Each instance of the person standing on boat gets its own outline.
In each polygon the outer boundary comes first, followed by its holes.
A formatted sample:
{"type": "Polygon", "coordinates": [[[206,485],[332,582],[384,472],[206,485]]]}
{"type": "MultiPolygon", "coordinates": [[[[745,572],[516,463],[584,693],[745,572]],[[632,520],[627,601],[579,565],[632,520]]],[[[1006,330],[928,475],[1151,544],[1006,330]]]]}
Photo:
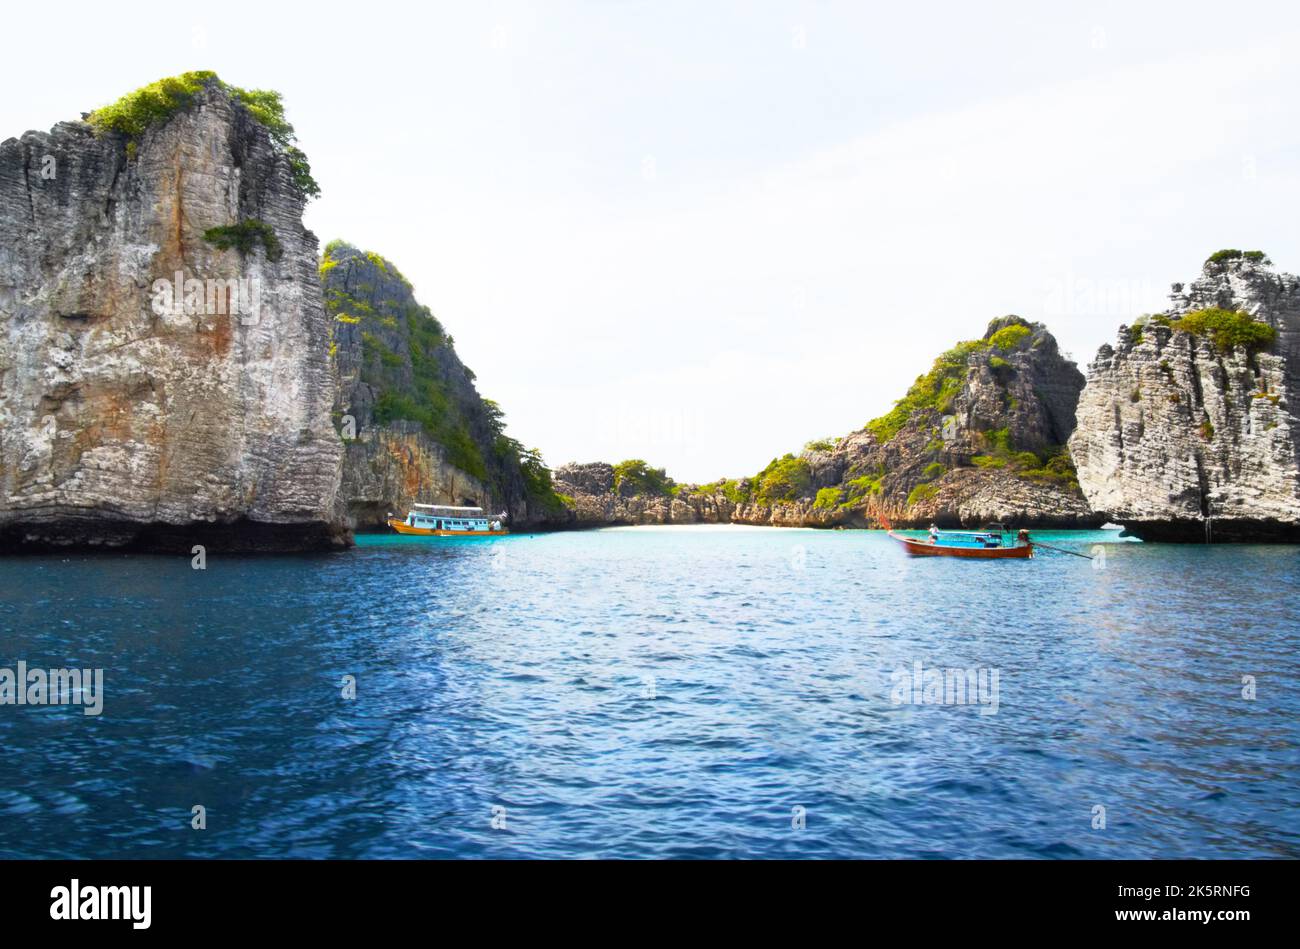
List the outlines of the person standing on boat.
{"type": "Polygon", "coordinates": [[[929,528],[929,533],[930,541],[933,545],[937,543],[939,536],[939,529],[933,522],[929,528]]]}

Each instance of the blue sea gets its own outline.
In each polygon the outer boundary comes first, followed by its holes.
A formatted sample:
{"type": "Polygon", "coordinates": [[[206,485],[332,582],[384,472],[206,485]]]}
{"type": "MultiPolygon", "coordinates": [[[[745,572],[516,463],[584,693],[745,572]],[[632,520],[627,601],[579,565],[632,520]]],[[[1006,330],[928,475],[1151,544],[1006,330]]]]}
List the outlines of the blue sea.
{"type": "Polygon", "coordinates": [[[635,528],[470,540],[362,537],[353,551],[311,557],[209,558],[201,571],[186,557],[92,555],[0,559],[0,667],[103,669],[103,713],[92,716],[76,705],[0,705],[0,857],[605,858],[1063,858],[1300,856],[1300,547],[1129,544],[1112,531],[1037,535],[1096,560],[1043,550],[1035,560],[991,562],[907,557],[881,532],[714,527],[635,528]]]}

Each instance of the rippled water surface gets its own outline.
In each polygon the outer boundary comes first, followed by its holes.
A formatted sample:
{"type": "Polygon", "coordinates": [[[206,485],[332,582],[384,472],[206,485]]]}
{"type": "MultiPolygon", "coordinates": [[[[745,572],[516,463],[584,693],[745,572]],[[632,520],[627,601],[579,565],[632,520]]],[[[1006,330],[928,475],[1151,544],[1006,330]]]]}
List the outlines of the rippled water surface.
{"type": "Polygon", "coordinates": [[[0,705],[0,856],[555,857],[1300,857],[1300,597],[1300,548],[1119,544],[1114,533],[1042,535],[1083,552],[1105,544],[1105,569],[1050,551],[1031,561],[982,562],[907,558],[881,533],[688,526],[438,542],[365,537],[357,550],[323,557],[236,559],[210,555],[204,572],[184,558],[103,556],[0,559],[0,667],[103,667],[104,714],[88,718],[79,708],[0,705]],[[997,705],[914,704],[893,673],[931,667],[973,669],[997,672],[997,705]],[[190,829],[193,805],[207,808],[207,830],[190,829]],[[341,696],[346,675],[356,676],[356,700],[341,696]],[[1255,676],[1256,699],[1243,699],[1243,676],[1255,676]]]}

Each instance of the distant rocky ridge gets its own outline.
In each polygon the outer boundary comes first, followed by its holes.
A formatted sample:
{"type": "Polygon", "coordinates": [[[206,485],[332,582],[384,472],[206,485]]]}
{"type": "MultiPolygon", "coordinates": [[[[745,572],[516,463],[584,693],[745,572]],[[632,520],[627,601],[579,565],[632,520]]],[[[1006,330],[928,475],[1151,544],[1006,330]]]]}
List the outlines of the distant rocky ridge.
{"type": "Polygon", "coordinates": [[[1093,507],[1145,539],[1191,541],[1300,540],[1300,422],[1296,415],[1300,388],[1300,277],[1275,273],[1263,253],[1224,250],[1210,257],[1194,283],[1174,285],[1169,310],[1121,327],[1116,345],[1102,345],[1092,365],[1078,410],[1079,426],[1070,443],[1084,490],[1093,507]]]}
{"type": "Polygon", "coordinates": [[[729,522],[781,526],[856,527],[877,526],[886,520],[898,526],[969,526],[997,522],[1033,527],[1083,527],[1101,524],[1081,492],[1066,444],[1075,426],[1075,407],[1085,380],[1075,365],[1061,356],[1054,337],[1041,325],[1010,315],[991,322],[982,338],[962,343],[941,356],[891,412],[844,438],[810,443],[803,452],[778,458],[754,477],[697,485],[678,485],[644,463],[567,465],[555,471],[555,490],[571,499],[572,519],[576,524],[729,522]]]}
{"type": "Polygon", "coordinates": [[[354,530],[382,530],[389,513],[404,514],[413,502],[480,506],[492,513],[507,511],[515,528],[547,526],[565,511],[550,485],[550,475],[539,457],[505,434],[501,408],[477,394],[473,374],[456,355],[454,341],[434,315],[416,301],[412,286],[390,261],[337,240],[326,247],[320,267],[325,306],[332,319],[330,352],[337,369],[338,388],[333,414],[345,446],[339,501],[340,514],[354,530]]]}

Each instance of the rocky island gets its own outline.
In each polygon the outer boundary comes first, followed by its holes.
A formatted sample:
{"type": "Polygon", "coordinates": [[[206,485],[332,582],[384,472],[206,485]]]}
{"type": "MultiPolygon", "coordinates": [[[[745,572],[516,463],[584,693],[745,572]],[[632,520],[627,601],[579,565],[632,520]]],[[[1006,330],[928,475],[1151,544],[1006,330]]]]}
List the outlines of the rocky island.
{"type": "Polygon", "coordinates": [[[1114,519],[1142,538],[1179,541],[1300,540],[1300,429],[1291,397],[1300,388],[1300,278],[1275,272],[1261,251],[1220,250],[1191,284],[1174,284],[1170,307],[1121,327],[1116,345],[1102,346],[1085,379],[1044,325],[1011,315],[942,353],[890,411],[842,437],[814,440],[747,476],[683,485],[642,459],[548,467],[540,455],[506,434],[502,407],[480,395],[448,332],[391,260],[337,240],[323,250],[303,224],[303,206],[320,193],[276,92],[233,87],[209,72],[193,72],[152,84],[77,120],[0,143],[0,551],[87,549],[281,551],[339,548],[419,500],[506,511],[515,530],[657,523],[720,523],[829,527],[1016,525],[1043,528],[1093,527],[1114,519]]]}
{"type": "Polygon", "coordinates": [[[392,263],[336,241],[319,256],[317,238],[302,225],[304,203],[319,192],[276,92],[236,88],[203,71],[156,82],[73,122],[0,144],[0,550],[88,549],[191,551],[194,544],[225,551],[289,551],[346,546],[353,530],[379,526],[386,513],[419,498],[508,510],[522,527],[547,525],[563,509],[542,459],[505,434],[500,407],[479,397],[447,334],[392,263]]]}
{"type": "Polygon", "coordinates": [[[1173,284],[1170,307],[1165,313],[1149,314],[1120,329],[1116,345],[1103,345],[1091,366],[1078,411],[1079,426],[1070,442],[1082,486],[1092,506],[1144,539],[1188,541],[1300,541],[1300,432],[1294,395],[1300,391],[1300,277],[1275,273],[1263,252],[1230,250],[1211,255],[1192,284],[1173,284]]]}
{"type": "Polygon", "coordinates": [[[664,473],[639,460],[564,466],[555,472],[556,491],[572,499],[573,520],[578,524],[727,522],[781,526],[874,527],[886,519],[897,526],[970,526],[999,521],[1024,526],[1068,528],[1100,525],[1103,519],[1090,508],[1078,482],[1066,442],[1075,428],[1075,408],[1085,380],[1075,365],[1064,358],[1047,328],[1014,315],[991,321],[982,337],[961,343],[939,356],[890,412],[842,438],[809,442],[801,453],[781,455],[754,476],[698,485],[677,485],[664,473]]]}
{"type": "Polygon", "coordinates": [[[292,550],[343,545],[348,531],[333,515],[343,448],[330,418],[335,389],[328,353],[328,321],[317,281],[317,240],[302,224],[302,210],[315,186],[275,94],[229,87],[210,73],[192,73],[156,84],[84,118],[0,143],[0,545],[9,550],[85,547],[188,550],[196,543],[237,550],[292,550]]]}

